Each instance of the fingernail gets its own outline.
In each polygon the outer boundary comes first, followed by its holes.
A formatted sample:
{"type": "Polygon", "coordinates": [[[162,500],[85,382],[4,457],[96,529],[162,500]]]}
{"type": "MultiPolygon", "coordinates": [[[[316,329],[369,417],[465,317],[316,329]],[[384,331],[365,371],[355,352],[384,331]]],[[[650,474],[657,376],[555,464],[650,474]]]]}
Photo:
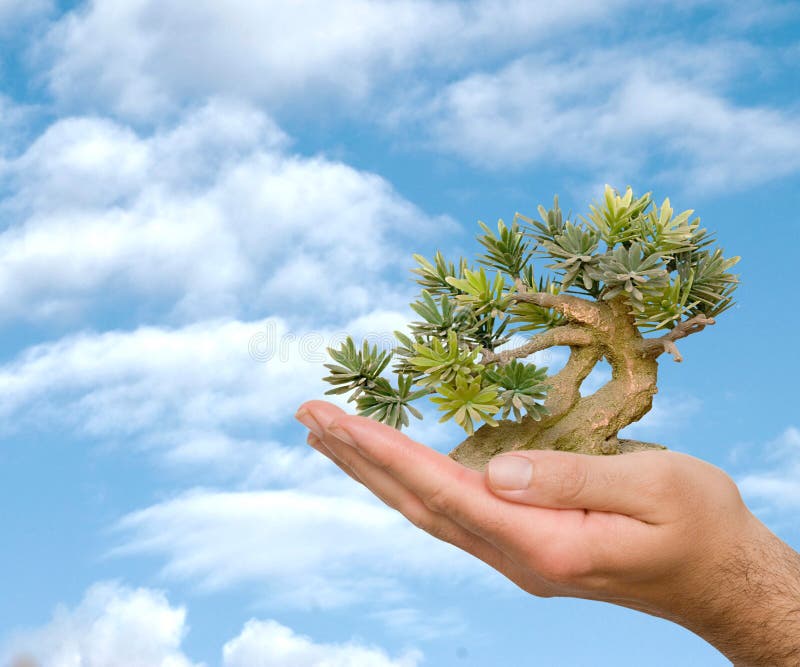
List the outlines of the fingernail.
{"type": "Polygon", "coordinates": [[[497,489],[512,490],[524,489],[528,487],[532,476],[533,468],[532,464],[524,457],[510,455],[497,457],[490,461],[487,468],[487,472],[490,484],[497,489]]]}
{"type": "Polygon", "coordinates": [[[322,437],[323,430],[317,421],[312,417],[310,412],[305,408],[301,408],[295,413],[295,418],[317,436],[322,437]]]}
{"type": "Polygon", "coordinates": [[[358,445],[352,435],[343,428],[337,424],[333,424],[328,427],[327,431],[329,433],[345,443],[357,449],[358,445]]]}

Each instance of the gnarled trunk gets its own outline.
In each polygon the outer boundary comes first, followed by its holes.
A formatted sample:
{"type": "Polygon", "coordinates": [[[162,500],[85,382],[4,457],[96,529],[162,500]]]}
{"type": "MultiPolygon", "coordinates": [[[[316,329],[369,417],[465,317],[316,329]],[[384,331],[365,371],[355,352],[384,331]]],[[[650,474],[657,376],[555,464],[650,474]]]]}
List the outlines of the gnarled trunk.
{"type": "Polygon", "coordinates": [[[617,438],[617,434],[624,427],[638,420],[652,408],[652,396],[657,392],[657,354],[648,353],[642,337],[623,299],[591,304],[597,309],[588,317],[582,317],[570,324],[571,328],[579,327],[591,333],[590,343],[571,346],[570,356],[564,369],[547,380],[551,386],[545,404],[550,414],[538,421],[525,417],[521,421],[501,420],[496,428],[486,424],[449,453],[452,458],[471,468],[482,469],[493,456],[508,451],[530,449],[552,449],[591,454],[613,454],[650,449],[665,449],[660,445],[617,438]],[[612,379],[592,395],[580,397],[580,385],[595,365],[604,357],[612,367],[612,379]]]}

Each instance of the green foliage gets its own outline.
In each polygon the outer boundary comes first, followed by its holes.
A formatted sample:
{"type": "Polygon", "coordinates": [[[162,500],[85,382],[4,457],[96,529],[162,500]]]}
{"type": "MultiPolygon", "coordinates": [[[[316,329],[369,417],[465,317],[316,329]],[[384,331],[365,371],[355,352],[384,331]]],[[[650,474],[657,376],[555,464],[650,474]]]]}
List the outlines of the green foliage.
{"type": "Polygon", "coordinates": [[[668,274],[664,264],[662,253],[656,252],[647,255],[642,243],[635,241],[629,247],[621,246],[600,257],[595,276],[604,283],[606,288],[603,294],[603,300],[609,300],[621,294],[626,295],[633,310],[640,311],[644,309],[642,289],[650,289],[662,285],[668,274]]]}
{"type": "Polygon", "coordinates": [[[487,253],[476,258],[478,262],[490,268],[496,269],[513,277],[518,277],[528,264],[533,254],[530,244],[515,220],[509,228],[499,219],[497,235],[484,223],[479,220],[479,224],[486,233],[478,237],[478,241],[486,248],[487,253]]]}
{"type": "Polygon", "coordinates": [[[476,359],[479,352],[478,348],[470,350],[459,345],[458,337],[455,331],[449,331],[446,344],[436,338],[431,339],[428,344],[420,343],[412,344],[418,356],[410,358],[409,363],[413,369],[424,376],[416,382],[422,386],[427,386],[453,382],[460,376],[471,377],[483,370],[483,366],[478,363],[476,359]]]}
{"type": "Polygon", "coordinates": [[[647,330],[652,331],[674,325],[685,313],[690,312],[698,305],[699,301],[690,301],[694,274],[693,269],[685,280],[678,274],[673,280],[662,285],[661,283],[650,285],[645,288],[641,310],[637,314],[637,325],[647,330]]]}
{"type": "Polygon", "coordinates": [[[667,197],[660,208],[654,206],[647,214],[639,217],[638,222],[639,230],[638,237],[641,241],[646,254],[652,254],[658,252],[672,255],[690,250],[694,247],[693,241],[699,233],[706,230],[699,230],[699,218],[689,220],[693,210],[687,210],[675,217],[669,200],[667,197]]]}
{"type": "MultiPolygon", "coordinates": [[[[526,302],[515,302],[509,309],[512,324],[516,325],[514,332],[534,331],[550,329],[565,323],[564,317],[552,309],[526,302]]],[[[538,284],[534,282],[531,275],[530,283],[524,281],[529,291],[536,292],[542,292],[556,295],[561,293],[561,285],[553,281],[548,277],[547,279],[539,278],[538,284]]]]}
{"type": "Polygon", "coordinates": [[[490,315],[495,316],[505,311],[510,304],[510,296],[506,291],[506,284],[501,272],[496,274],[494,280],[490,279],[483,268],[477,271],[465,270],[463,278],[447,277],[446,282],[457,289],[460,293],[455,297],[458,302],[471,308],[476,315],[490,315]]]}
{"type": "Polygon", "coordinates": [[[332,374],[322,379],[335,386],[325,394],[341,394],[353,392],[352,397],[348,400],[355,400],[365,391],[371,391],[375,389],[377,380],[391,360],[391,353],[384,351],[378,352],[377,345],[369,346],[368,342],[364,341],[361,349],[357,348],[351,337],[348,337],[338,350],[327,348],[329,354],[338,364],[325,364],[332,374]]]}
{"type": "Polygon", "coordinates": [[[502,402],[494,385],[482,386],[480,378],[469,378],[462,376],[458,376],[453,383],[442,384],[438,389],[440,395],[432,397],[431,401],[439,405],[439,410],[446,412],[438,421],[443,422],[451,418],[458,424],[471,436],[474,431],[475,422],[483,421],[495,427],[497,423],[493,417],[502,407],[502,402]]]}
{"type": "Polygon", "coordinates": [[[547,368],[538,368],[533,364],[526,364],[514,359],[504,366],[496,370],[486,370],[485,376],[488,380],[499,387],[499,397],[502,402],[502,411],[501,418],[506,419],[512,411],[516,420],[522,419],[523,412],[538,421],[549,412],[541,403],[545,398],[549,386],[545,383],[547,368]]]}
{"type": "Polygon", "coordinates": [[[418,419],[422,419],[422,414],[409,403],[429,393],[428,390],[422,390],[412,391],[413,379],[410,375],[402,375],[398,375],[398,389],[393,388],[388,381],[383,378],[378,378],[372,390],[365,393],[357,399],[357,408],[360,415],[372,417],[388,425],[398,429],[409,425],[408,411],[418,419]]]}
{"type": "Polygon", "coordinates": [[[596,285],[595,270],[600,258],[596,254],[599,241],[598,235],[596,231],[567,222],[561,234],[556,235],[553,241],[543,240],[542,244],[551,257],[559,259],[556,263],[546,266],[564,273],[561,281],[561,288],[566,289],[579,278],[584,289],[591,292],[596,285]]]}
{"type": "Polygon", "coordinates": [[[556,242],[556,237],[562,234],[564,229],[564,222],[562,213],[559,207],[558,197],[555,195],[553,208],[549,210],[545,209],[542,205],[538,205],[538,211],[541,217],[541,221],[537,221],[521,214],[517,213],[514,220],[518,218],[526,222],[529,226],[528,234],[539,243],[550,242],[556,242]]]}
{"type": "Polygon", "coordinates": [[[449,331],[455,331],[460,334],[474,333],[481,324],[471,308],[458,308],[452,298],[445,294],[441,294],[437,303],[427,290],[421,290],[422,300],[410,304],[411,308],[422,317],[422,321],[413,322],[410,327],[413,333],[422,336],[431,336],[445,339],[449,331]]]}
{"type": "Polygon", "coordinates": [[[443,413],[442,420],[453,419],[471,434],[480,421],[493,426],[498,418],[540,418],[545,415],[546,369],[515,360],[505,364],[482,361],[514,334],[532,334],[565,325],[565,317],[554,310],[514,299],[518,289],[555,295],[575,293],[604,302],[612,299],[626,304],[642,331],[665,330],[694,315],[714,317],[731,307],[739,278],[729,271],[740,259],[726,257],[690,209],[677,214],[668,198],[657,206],[649,193],[636,197],[630,187],[622,195],[607,185],[601,201],[590,206],[588,215],[571,220],[560,210],[558,196],[549,210],[539,205],[539,220],[516,213],[510,226],[499,220],[496,231],[481,221],[477,239],[483,249],[473,270],[465,258],[449,263],[438,250],[431,260],[415,254],[413,272],[421,290],[411,307],[420,319],[410,323],[408,333],[396,332],[397,346],[389,353],[365,344],[358,349],[350,338],[337,350],[328,349],[334,363],[325,365],[332,373],[324,379],[333,385],[330,394],[351,393],[359,412],[398,428],[408,425],[409,415],[422,416],[410,403],[428,394],[443,413]],[[550,274],[534,274],[534,259],[542,259],[550,274]],[[395,360],[390,371],[398,376],[397,388],[384,376],[391,361],[395,360]]]}
{"type": "Polygon", "coordinates": [[[447,277],[447,282],[459,291],[455,298],[457,303],[471,312],[475,320],[475,327],[469,333],[473,342],[482,347],[492,350],[507,341],[508,337],[504,335],[509,322],[505,314],[512,302],[504,276],[499,272],[491,280],[482,267],[477,271],[465,269],[463,278],[447,277]]]}
{"type": "Polygon", "coordinates": [[[467,267],[467,260],[462,258],[457,269],[453,262],[447,262],[441,252],[437,251],[434,257],[434,262],[432,263],[419,254],[414,254],[413,259],[420,265],[416,268],[412,269],[412,273],[418,274],[417,283],[432,294],[450,294],[457,293],[457,289],[448,284],[447,278],[462,278],[467,267]]]}
{"type": "Polygon", "coordinates": [[[624,196],[619,196],[611,187],[605,186],[604,199],[605,206],[590,205],[590,213],[586,224],[598,232],[599,238],[611,248],[620,243],[629,243],[638,237],[641,231],[641,226],[637,224],[638,219],[651,203],[650,192],[635,200],[631,188],[627,188],[624,196]]]}
{"type": "Polygon", "coordinates": [[[408,411],[421,420],[422,414],[409,403],[428,393],[427,389],[412,391],[413,379],[411,375],[401,373],[398,377],[398,388],[394,388],[381,374],[386,368],[392,357],[391,352],[379,351],[375,344],[371,348],[365,340],[361,349],[356,347],[350,336],[338,349],[328,348],[329,354],[338,364],[324,364],[332,373],[323,379],[335,386],[325,394],[341,394],[352,392],[348,402],[356,401],[359,414],[373,417],[398,429],[409,424],[408,411]]]}
{"type": "Polygon", "coordinates": [[[393,369],[397,374],[406,374],[415,378],[425,374],[414,367],[409,360],[417,354],[415,347],[416,344],[425,344],[428,338],[414,333],[413,338],[399,331],[395,331],[394,334],[399,343],[393,350],[393,354],[396,359],[393,369]]]}
{"type": "Polygon", "coordinates": [[[694,277],[689,298],[696,299],[699,303],[694,312],[699,312],[710,317],[715,317],[731,307],[733,303],[732,295],[738,283],[737,277],[727,271],[740,261],[739,256],[727,259],[723,257],[721,249],[716,249],[712,252],[707,250],[698,253],[694,253],[693,262],[694,277]]]}

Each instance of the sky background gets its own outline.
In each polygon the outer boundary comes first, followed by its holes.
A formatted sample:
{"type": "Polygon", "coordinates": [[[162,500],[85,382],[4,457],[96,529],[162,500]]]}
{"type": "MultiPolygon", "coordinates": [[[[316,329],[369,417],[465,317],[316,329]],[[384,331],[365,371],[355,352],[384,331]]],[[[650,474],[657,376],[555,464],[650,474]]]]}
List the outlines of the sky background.
{"type": "MultiPolygon", "coordinates": [[[[187,0],[0,0],[0,532],[0,666],[26,650],[46,666],[309,666],[396,667],[494,665],[725,665],[730,663],[701,639],[674,624],[603,603],[531,597],[477,560],[413,527],[305,444],[305,432],[291,417],[301,401],[322,396],[325,350],[347,335],[383,337],[412,319],[411,253],[475,256],[477,224],[533,214],[557,193],[565,210],[584,213],[606,184],[670,198],[677,211],[692,207],[730,255],[740,255],[738,302],[716,325],[682,343],[683,364],[664,358],[654,410],[627,433],[712,461],[736,478],[750,508],[791,546],[800,547],[800,420],[797,415],[798,227],[800,192],[800,5],[793,2],[562,0],[557,3],[506,1],[357,0],[278,2],[187,0]]],[[[445,453],[461,440],[457,426],[437,424],[429,409],[411,436],[445,453]]],[[[586,382],[588,390],[608,377],[601,368],[586,382]]],[[[542,360],[556,368],[564,357],[556,350],[542,360]]]]}

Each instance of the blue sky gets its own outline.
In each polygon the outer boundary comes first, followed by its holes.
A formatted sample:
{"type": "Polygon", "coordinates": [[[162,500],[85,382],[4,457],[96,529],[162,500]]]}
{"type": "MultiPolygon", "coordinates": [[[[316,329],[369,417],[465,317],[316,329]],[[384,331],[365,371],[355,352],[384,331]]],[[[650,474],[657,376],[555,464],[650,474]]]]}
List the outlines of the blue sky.
{"type": "MultiPolygon", "coordinates": [[[[474,255],[477,222],[530,214],[558,192],[563,208],[579,213],[600,197],[605,183],[670,197],[675,209],[693,208],[730,254],[741,255],[738,305],[700,335],[683,342],[684,363],[663,362],[654,410],[629,432],[713,462],[735,476],[751,509],[790,545],[800,547],[800,431],[796,402],[798,301],[795,242],[800,206],[800,10],[796,3],[573,1],[555,3],[310,0],[301,3],[126,0],[56,3],[49,0],[0,0],[0,522],[5,548],[1,551],[0,664],[27,650],[45,665],[130,665],[311,666],[319,663],[376,667],[499,665],[729,665],[710,645],[672,623],[596,602],[532,598],[471,557],[418,531],[310,449],[292,415],[301,401],[323,395],[324,347],[346,336],[383,336],[410,320],[412,252],[474,255]]],[[[427,419],[412,428],[412,436],[444,452],[461,440],[458,428],[427,419]]]]}

